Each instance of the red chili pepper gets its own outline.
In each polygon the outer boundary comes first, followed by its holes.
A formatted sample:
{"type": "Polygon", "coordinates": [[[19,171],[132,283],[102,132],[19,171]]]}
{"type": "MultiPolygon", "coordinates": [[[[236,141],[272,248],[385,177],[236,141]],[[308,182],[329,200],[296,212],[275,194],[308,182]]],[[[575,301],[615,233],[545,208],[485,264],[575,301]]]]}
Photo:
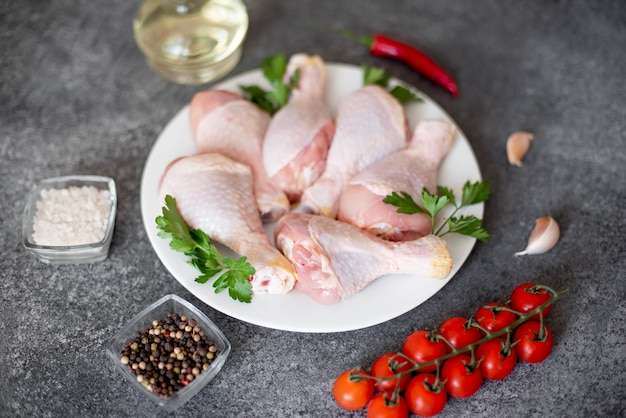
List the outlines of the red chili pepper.
{"type": "Polygon", "coordinates": [[[443,87],[455,97],[459,95],[459,90],[455,82],[449,74],[424,53],[416,48],[401,41],[386,36],[381,34],[376,34],[372,37],[364,37],[356,36],[344,31],[340,31],[343,35],[359,42],[369,47],[371,55],[381,57],[397,59],[407,64],[412,68],[427,78],[443,87]]]}

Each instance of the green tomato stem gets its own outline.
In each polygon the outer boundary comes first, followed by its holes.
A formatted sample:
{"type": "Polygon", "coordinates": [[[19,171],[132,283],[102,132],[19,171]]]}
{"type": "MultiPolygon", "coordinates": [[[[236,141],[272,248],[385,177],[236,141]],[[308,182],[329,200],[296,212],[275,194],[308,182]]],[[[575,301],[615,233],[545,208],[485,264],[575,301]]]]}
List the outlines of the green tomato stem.
{"type": "Polygon", "coordinates": [[[545,330],[543,311],[539,312],[540,323],[539,332],[537,335],[538,341],[544,341],[547,337],[547,333],[545,330]]]}

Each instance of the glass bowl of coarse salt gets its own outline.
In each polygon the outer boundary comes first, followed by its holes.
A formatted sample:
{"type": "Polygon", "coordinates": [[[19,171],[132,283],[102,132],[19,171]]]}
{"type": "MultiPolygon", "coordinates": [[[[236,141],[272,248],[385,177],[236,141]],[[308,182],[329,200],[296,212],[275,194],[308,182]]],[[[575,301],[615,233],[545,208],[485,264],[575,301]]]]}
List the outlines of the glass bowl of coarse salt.
{"type": "Polygon", "coordinates": [[[43,262],[57,264],[88,263],[101,261],[107,258],[112,238],[116,216],[117,194],[114,180],[108,177],[87,175],[76,175],[46,179],[33,186],[25,206],[23,225],[23,245],[43,262]]]}

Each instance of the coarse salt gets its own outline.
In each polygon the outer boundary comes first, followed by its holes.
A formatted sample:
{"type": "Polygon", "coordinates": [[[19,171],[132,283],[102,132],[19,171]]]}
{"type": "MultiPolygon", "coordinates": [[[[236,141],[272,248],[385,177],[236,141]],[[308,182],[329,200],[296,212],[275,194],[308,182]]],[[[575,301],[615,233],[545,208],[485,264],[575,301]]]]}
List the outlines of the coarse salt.
{"type": "Polygon", "coordinates": [[[33,227],[33,239],[36,244],[50,246],[70,246],[97,243],[104,239],[111,210],[110,190],[100,190],[93,186],[72,186],[64,189],[47,189],[41,191],[40,198],[36,205],[36,211],[33,227]]]}

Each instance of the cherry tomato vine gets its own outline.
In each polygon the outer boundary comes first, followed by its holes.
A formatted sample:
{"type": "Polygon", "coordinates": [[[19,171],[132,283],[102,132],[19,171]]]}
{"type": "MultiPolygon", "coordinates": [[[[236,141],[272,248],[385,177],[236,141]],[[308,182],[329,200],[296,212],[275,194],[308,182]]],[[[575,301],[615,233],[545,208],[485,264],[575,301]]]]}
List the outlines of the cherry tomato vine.
{"type": "Polygon", "coordinates": [[[553,333],[543,321],[551,310],[554,302],[566,295],[567,291],[558,292],[546,286],[528,282],[518,285],[507,302],[493,302],[482,305],[471,318],[454,317],[447,320],[435,331],[418,330],[406,337],[401,353],[386,352],[377,358],[371,370],[358,367],[345,371],[335,381],[333,392],[336,402],[343,408],[356,410],[368,407],[368,416],[386,416],[380,411],[387,411],[390,416],[408,416],[409,411],[420,416],[433,416],[442,411],[449,397],[464,398],[473,395],[482,385],[483,379],[498,380],[505,378],[512,372],[518,360],[530,363],[537,363],[546,359],[553,349],[553,333]]]}

